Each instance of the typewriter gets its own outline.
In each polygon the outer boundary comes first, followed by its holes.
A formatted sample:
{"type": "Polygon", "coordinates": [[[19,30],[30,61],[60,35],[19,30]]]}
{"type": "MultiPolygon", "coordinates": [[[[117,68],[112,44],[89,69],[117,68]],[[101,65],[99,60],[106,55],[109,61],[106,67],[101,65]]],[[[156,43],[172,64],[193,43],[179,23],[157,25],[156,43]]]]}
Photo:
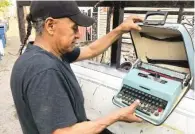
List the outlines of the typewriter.
{"type": "MultiPolygon", "coordinates": [[[[142,27],[142,32],[135,31],[131,31],[130,35],[133,42],[134,42],[134,46],[138,59],[132,66],[127,75],[123,79],[121,88],[117,94],[113,98],[113,103],[120,107],[125,107],[130,105],[137,99],[139,99],[141,103],[136,110],[136,115],[151,123],[155,125],[159,125],[163,123],[168,117],[177,105],[188,90],[192,85],[194,73],[194,62],[193,58],[194,54],[193,43],[191,38],[189,34],[183,25],[179,24],[172,24],[154,25],[157,24],[153,22],[151,26],[147,21],[147,24],[142,23],[138,24],[142,27]]],[[[146,16],[151,14],[149,12],[146,16]]]]}

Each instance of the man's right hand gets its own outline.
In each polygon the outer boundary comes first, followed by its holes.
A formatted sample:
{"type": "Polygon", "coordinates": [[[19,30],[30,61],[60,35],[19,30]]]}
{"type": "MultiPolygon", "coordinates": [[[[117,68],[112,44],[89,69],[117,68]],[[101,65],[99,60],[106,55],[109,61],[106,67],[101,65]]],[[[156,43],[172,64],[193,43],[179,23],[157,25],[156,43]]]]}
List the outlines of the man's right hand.
{"type": "Polygon", "coordinates": [[[104,130],[106,128],[112,124],[118,121],[133,122],[140,122],[143,120],[139,118],[134,113],[136,108],[140,103],[139,101],[135,101],[135,102],[131,104],[131,105],[127,107],[121,108],[115,112],[105,117],[97,119],[98,120],[91,121],[87,121],[79,123],[76,123],[75,125],[65,128],[60,128],[54,131],[52,134],[87,134],[98,134],[104,130]]]}
{"type": "Polygon", "coordinates": [[[118,120],[120,121],[129,122],[142,122],[142,119],[136,116],[135,114],[135,110],[140,103],[140,102],[141,101],[137,100],[129,106],[122,108],[115,112],[117,113],[114,113],[118,116],[118,120]]]}

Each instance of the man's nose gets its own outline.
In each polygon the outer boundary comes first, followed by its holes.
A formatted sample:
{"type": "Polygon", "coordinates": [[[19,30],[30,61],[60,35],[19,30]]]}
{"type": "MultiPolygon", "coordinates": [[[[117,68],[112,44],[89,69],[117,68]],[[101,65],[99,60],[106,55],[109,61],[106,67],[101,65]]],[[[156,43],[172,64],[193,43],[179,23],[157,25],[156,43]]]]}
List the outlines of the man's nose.
{"type": "Polygon", "coordinates": [[[81,32],[80,34],[79,29],[75,34],[75,38],[78,39],[81,37],[81,32]]]}

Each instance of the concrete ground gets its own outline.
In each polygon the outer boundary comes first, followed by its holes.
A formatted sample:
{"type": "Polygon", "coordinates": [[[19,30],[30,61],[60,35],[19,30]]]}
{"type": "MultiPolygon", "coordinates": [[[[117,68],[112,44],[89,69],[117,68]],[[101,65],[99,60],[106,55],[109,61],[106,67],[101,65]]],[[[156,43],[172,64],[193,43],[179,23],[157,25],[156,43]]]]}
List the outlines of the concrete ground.
{"type": "Polygon", "coordinates": [[[0,134],[22,134],[22,132],[17,116],[14,104],[12,97],[10,86],[10,77],[13,65],[18,56],[17,55],[18,50],[20,45],[18,27],[17,20],[15,19],[11,19],[10,22],[10,27],[8,32],[7,33],[7,45],[5,49],[5,55],[0,62],[0,134]]]}

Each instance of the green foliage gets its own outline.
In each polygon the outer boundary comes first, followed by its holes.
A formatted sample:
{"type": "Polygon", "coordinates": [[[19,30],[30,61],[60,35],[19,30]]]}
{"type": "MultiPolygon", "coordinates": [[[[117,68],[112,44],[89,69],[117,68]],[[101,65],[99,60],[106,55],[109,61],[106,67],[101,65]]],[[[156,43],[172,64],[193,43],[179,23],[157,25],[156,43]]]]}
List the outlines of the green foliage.
{"type": "Polygon", "coordinates": [[[2,11],[7,7],[11,5],[11,3],[7,0],[0,0],[0,11],[2,11]]]}
{"type": "Polygon", "coordinates": [[[0,0],[0,8],[2,8],[10,6],[12,4],[7,0],[0,0]]]}

